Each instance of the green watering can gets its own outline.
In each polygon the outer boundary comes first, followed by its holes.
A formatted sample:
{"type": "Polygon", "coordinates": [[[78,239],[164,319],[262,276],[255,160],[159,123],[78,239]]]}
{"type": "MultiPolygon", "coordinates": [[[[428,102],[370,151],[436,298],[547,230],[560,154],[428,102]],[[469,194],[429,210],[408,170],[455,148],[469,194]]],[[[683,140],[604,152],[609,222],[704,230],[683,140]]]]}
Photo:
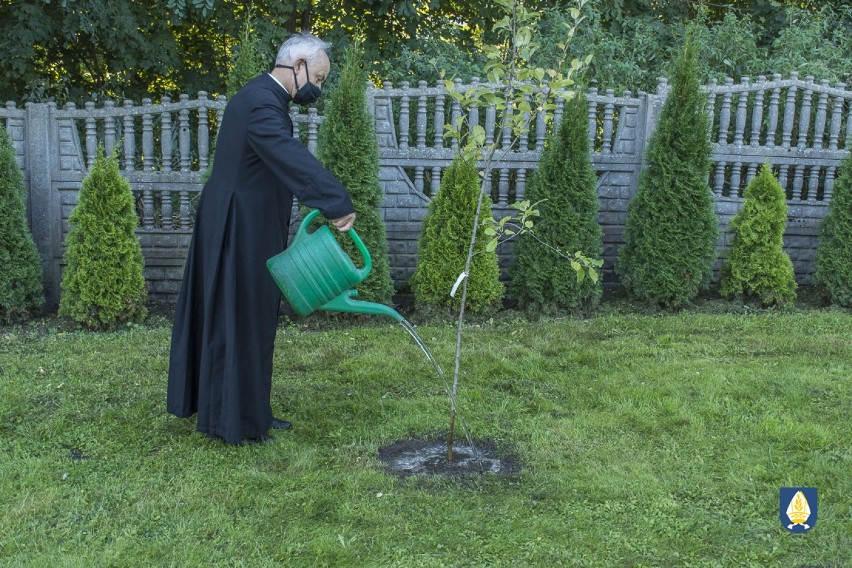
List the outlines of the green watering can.
{"type": "Polygon", "coordinates": [[[305,216],[292,242],[287,249],[267,261],[267,266],[274,280],[297,315],[304,317],[316,310],[336,311],[389,316],[397,321],[403,321],[402,316],[390,307],[377,303],[354,300],[357,292],[352,288],[368,276],[372,267],[372,261],[368,250],[353,228],[347,232],[364,258],[364,267],[358,270],[349,256],[344,252],[327,226],[323,226],[309,234],[306,229],[319,214],[319,210],[313,210],[305,216]]]}

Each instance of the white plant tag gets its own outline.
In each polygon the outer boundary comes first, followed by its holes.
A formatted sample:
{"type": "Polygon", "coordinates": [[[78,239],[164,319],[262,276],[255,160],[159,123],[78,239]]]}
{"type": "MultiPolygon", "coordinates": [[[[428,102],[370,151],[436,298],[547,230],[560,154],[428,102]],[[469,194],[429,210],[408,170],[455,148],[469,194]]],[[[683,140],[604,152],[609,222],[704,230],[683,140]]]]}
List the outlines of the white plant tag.
{"type": "Polygon", "coordinates": [[[454,297],[458,288],[463,281],[468,275],[466,272],[462,272],[458,277],[453,286],[451,290],[450,295],[452,297],[454,297]]]}

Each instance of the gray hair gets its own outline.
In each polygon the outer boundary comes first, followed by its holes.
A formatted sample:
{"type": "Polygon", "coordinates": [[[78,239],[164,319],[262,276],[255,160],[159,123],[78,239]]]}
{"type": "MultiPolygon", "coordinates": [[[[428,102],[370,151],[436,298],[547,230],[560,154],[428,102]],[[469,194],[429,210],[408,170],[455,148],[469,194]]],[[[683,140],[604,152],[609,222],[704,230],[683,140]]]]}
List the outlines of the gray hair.
{"type": "Polygon", "coordinates": [[[305,59],[310,63],[315,60],[319,52],[328,50],[331,46],[331,44],[307,32],[299,32],[292,35],[282,43],[278,51],[275,61],[275,65],[284,64],[291,64],[299,59],[305,59]]]}

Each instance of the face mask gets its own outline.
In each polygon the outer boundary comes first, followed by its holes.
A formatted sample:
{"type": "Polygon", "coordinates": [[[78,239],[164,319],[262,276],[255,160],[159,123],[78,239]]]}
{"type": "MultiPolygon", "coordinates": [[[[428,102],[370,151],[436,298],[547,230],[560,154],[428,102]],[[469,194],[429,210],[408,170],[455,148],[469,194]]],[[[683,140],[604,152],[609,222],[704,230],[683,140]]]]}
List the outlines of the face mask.
{"type": "Polygon", "coordinates": [[[320,87],[310,82],[309,75],[309,69],[306,61],[305,63],[306,73],[308,78],[308,82],[300,88],[294,67],[287,65],[275,65],[276,68],[288,68],[292,70],[297,91],[292,98],[295,103],[301,105],[307,105],[316,101],[319,97],[321,93],[320,87]]]}

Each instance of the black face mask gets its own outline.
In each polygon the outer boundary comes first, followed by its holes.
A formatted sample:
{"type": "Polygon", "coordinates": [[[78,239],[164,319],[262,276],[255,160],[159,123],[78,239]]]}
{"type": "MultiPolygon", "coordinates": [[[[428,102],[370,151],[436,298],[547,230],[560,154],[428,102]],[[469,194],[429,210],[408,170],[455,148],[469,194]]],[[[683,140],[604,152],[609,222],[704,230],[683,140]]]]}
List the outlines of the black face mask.
{"type": "Polygon", "coordinates": [[[289,65],[283,65],[277,64],[274,68],[288,68],[292,70],[294,77],[294,81],[297,91],[293,96],[292,99],[296,104],[305,105],[311,104],[317,100],[321,93],[321,88],[311,82],[310,83],[308,63],[305,61],[306,73],[308,78],[308,82],[300,88],[294,67],[289,65]]]}

